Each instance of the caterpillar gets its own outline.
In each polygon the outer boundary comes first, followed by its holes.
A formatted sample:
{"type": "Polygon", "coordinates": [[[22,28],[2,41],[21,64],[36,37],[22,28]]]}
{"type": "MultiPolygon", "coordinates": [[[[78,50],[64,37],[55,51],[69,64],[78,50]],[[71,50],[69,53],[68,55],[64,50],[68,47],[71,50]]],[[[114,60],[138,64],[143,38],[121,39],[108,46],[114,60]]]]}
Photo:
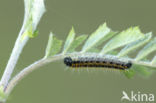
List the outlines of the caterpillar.
{"type": "Polygon", "coordinates": [[[69,67],[78,68],[85,67],[94,68],[92,67],[106,68],[117,69],[122,70],[126,70],[130,69],[130,68],[132,65],[131,61],[121,60],[117,58],[106,56],[107,57],[101,56],[103,57],[97,56],[89,56],[79,57],[75,57],[73,58],[69,56],[70,57],[65,57],[64,60],[64,64],[69,67]]]}

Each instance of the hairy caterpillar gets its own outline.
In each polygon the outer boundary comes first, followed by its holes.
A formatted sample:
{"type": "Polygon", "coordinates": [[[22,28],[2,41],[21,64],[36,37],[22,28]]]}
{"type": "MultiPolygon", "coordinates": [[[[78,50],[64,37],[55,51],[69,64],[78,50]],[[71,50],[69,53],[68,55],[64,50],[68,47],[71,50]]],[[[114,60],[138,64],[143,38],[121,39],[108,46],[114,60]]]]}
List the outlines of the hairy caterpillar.
{"type": "Polygon", "coordinates": [[[102,68],[109,68],[113,69],[126,70],[130,69],[130,68],[132,65],[131,61],[121,60],[117,58],[106,56],[100,56],[102,57],[98,56],[80,56],[76,57],[66,57],[64,58],[64,62],[66,65],[67,66],[75,68],[87,67],[91,68],[95,67],[102,68]]]}

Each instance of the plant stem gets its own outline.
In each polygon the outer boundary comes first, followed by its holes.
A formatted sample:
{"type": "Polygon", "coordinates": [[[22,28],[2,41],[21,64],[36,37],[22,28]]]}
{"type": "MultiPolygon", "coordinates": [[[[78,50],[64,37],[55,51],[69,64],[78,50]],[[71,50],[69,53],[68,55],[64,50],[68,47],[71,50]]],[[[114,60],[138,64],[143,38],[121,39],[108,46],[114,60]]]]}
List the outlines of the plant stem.
{"type": "MultiPolygon", "coordinates": [[[[25,68],[14,77],[12,79],[9,83],[5,91],[5,92],[8,96],[10,93],[19,81],[22,79],[34,70],[38,69],[38,68],[54,61],[60,60],[64,58],[66,56],[72,56],[70,57],[74,56],[78,56],[82,54],[80,53],[72,53],[68,54],[59,54],[52,57],[46,58],[41,59],[37,61],[29,66],[25,68]]],[[[153,65],[149,63],[151,62],[138,61],[140,62],[133,60],[135,59],[129,59],[132,63],[140,65],[152,67],[156,67],[156,65],[153,65]]]]}
{"type": "Polygon", "coordinates": [[[19,35],[15,43],[15,45],[13,49],[7,65],[5,69],[4,73],[0,82],[0,86],[3,86],[5,89],[7,85],[13,71],[17,63],[19,57],[23,49],[23,48],[27,42],[29,38],[27,37],[25,37],[22,41],[21,39],[21,35],[19,35]]]}
{"type": "Polygon", "coordinates": [[[26,25],[28,21],[28,17],[26,13],[27,10],[25,8],[25,12],[23,24],[21,29],[17,38],[13,49],[10,57],[8,61],[7,65],[3,74],[0,82],[0,86],[1,86],[5,89],[7,87],[8,81],[9,81],[13,71],[16,65],[20,55],[25,45],[29,39],[29,37],[27,36],[24,37],[22,41],[22,34],[24,33],[25,29],[25,25],[26,25]]]}
{"type": "Polygon", "coordinates": [[[23,79],[23,78],[34,70],[51,62],[62,59],[63,57],[64,56],[60,54],[60,55],[53,56],[52,58],[48,58],[46,59],[44,58],[37,61],[29,66],[25,68],[20,72],[13,78],[12,79],[9,83],[5,91],[6,94],[10,94],[10,93],[12,90],[21,79],[23,79]]]}
{"type": "Polygon", "coordinates": [[[0,86],[3,86],[4,88],[5,89],[7,85],[13,71],[17,63],[19,57],[25,45],[29,39],[28,35],[27,37],[26,35],[25,38],[24,37],[22,41],[22,34],[23,34],[25,30],[25,26],[27,22],[28,17],[27,17],[25,13],[24,18],[24,19],[22,27],[17,38],[13,49],[7,65],[4,72],[0,82],[0,86]]]}

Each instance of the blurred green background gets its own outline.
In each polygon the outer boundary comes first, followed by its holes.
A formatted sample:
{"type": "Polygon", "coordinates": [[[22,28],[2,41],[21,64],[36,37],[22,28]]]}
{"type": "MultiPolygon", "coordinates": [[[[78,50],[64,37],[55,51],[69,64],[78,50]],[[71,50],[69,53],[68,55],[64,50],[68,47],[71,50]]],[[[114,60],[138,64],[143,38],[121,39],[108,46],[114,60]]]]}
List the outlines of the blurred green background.
{"type": "MultiPolygon", "coordinates": [[[[47,11],[43,17],[38,27],[39,32],[39,36],[35,38],[30,40],[24,49],[24,51],[21,56],[18,63],[14,74],[18,73],[21,69],[35,61],[43,57],[48,38],[49,32],[51,31],[56,34],[57,37],[64,40],[73,25],[77,34],[89,34],[93,32],[101,23],[107,22],[108,26],[114,30],[118,30],[121,31],[129,27],[134,26],[139,26],[144,33],[152,31],[156,35],[156,11],[155,0],[45,0],[45,3],[47,11]]],[[[24,79],[16,86],[8,100],[7,103],[120,103],[121,96],[123,90],[129,94],[130,91],[145,93],[152,93],[156,95],[156,83],[154,83],[156,79],[156,74],[154,74],[149,78],[143,78],[136,76],[132,79],[128,79],[120,73],[112,72],[96,72],[92,73],[84,72],[80,73],[76,72],[73,72],[69,70],[65,71],[65,65],[60,61],[45,66],[32,73],[24,79]]],[[[0,66],[0,75],[2,75],[4,68],[6,64],[23,21],[24,7],[23,0],[0,0],[0,66]]]]}

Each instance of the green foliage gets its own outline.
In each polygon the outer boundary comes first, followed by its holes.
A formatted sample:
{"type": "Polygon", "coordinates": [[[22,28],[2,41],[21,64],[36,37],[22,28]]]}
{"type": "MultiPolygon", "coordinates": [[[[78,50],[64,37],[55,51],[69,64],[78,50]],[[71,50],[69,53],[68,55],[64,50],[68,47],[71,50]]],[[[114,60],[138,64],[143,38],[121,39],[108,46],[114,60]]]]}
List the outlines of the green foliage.
{"type": "Polygon", "coordinates": [[[156,56],[152,59],[151,64],[155,65],[153,64],[156,64],[156,56]]]}
{"type": "Polygon", "coordinates": [[[5,89],[1,86],[0,89],[0,102],[1,102],[5,101],[8,96],[5,94],[3,90],[5,89]]]}
{"type": "Polygon", "coordinates": [[[139,27],[133,27],[135,28],[130,28],[125,31],[122,32],[117,35],[109,41],[108,40],[108,44],[107,42],[106,44],[103,48],[101,52],[101,54],[105,54],[110,51],[112,50],[120,47],[133,42],[145,36],[140,32],[141,31],[137,28],[139,27]]]}
{"type": "Polygon", "coordinates": [[[142,76],[147,77],[151,75],[153,71],[154,70],[152,70],[147,67],[143,66],[135,65],[135,68],[134,69],[136,73],[142,76]]]}
{"type": "Polygon", "coordinates": [[[110,33],[110,29],[107,27],[106,23],[102,25],[93,33],[91,35],[85,43],[82,49],[83,54],[85,52],[86,52],[97,44],[102,40],[105,39],[105,35],[106,36],[110,33]]]}
{"type": "Polygon", "coordinates": [[[22,36],[23,36],[22,39],[26,36],[30,37],[28,38],[33,38],[37,36],[38,35],[38,31],[36,29],[33,33],[32,30],[28,30],[30,31],[26,31],[22,36]]]}
{"type": "MultiPolygon", "coordinates": [[[[75,38],[75,32],[73,28],[71,30],[68,35],[64,45],[64,47],[62,52],[65,56],[68,52],[68,54],[72,53],[70,54],[77,52],[74,50],[78,47],[85,41],[84,45],[82,46],[82,50],[78,52],[82,54],[89,53],[96,53],[102,55],[104,54],[105,55],[115,56],[122,59],[129,60],[133,63],[133,65],[130,70],[122,72],[124,73],[126,77],[131,78],[136,74],[138,74],[146,77],[147,76],[151,75],[153,71],[153,68],[156,68],[156,55],[151,61],[149,60],[144,61],[146,60],[143,58],[147,58],[148,55],[152,52],[156,50],[156,38],[152,39],[152,34],[151,32],[146,34],[141,33],[140,29],[137,27],[132,27],[124,31],[118,33],[113,31],[109,28],[107,26],[105,22],[104,24],[99,27],[96,31],[92,33],[89,37],[86,35],[82,35],[75,38]],[[130,58],[130,56],[128,54],[134,51],[136,51],[136,49],[140,49],[141,47],[141,49],[137,55],[136,58],[130,58]],[[100,45],[106,41],[108,41],[100,51],[99,46],[102,46],[100,45]],[[123,47],[120,52],[119,51],[113,49],[121,48],[123,47]],[[88,38],[86,41],[87,36],[88,38]]],[[[60,49],[61,47],[61,43],[58,45],[57,46],[55,45],[59,43],[58,42],[56,38],[55,43],[54,40],[52,33],[49,38],[48,47],[47,45],[46,53],[46,57],[51,56],[57,54],[60,49]],[[56,48],[56,47],[59,48],[59,50],[57,49],[56,48]],[[57,50],[57,52],[54,51],[57,50]]]]}
{"type": "Polygon", "coordinates": [[[147,55],[156,50],[156,36],[152,41],[147,44],[139,53],[136,58],[137,61],[142,59],[146,57],[147,55]]]}
{"type": "Polygon", "coordinates": [[[134,69],[131,69],[123,72],[126,77],[128,78],[132,78],[135,74],[135,73],[134,69]]]}
{"type": "Polygon", "coordinates": [[[151,39],[152,35],[153,34],[149,33],[147,34],[143,37],[142,38],[131,43],[126,46],[119,52],[118,56],[121,57],[126,55],[132,51],[145,44],[151,39]]]}
{"type": "Polygon", "coordinates": [[[73,26],[71,30],[69,33],[65,43],[63,53],[66,53],[69,49],[73,41],[75,36],[75,32],[73,26]]]}
{"type": "Polygon", "coordinates": [[[80,35],[82,36],[78,36],[71,44],[71,45],[68,50],[70,52],[74,52],[76,48],[84,42],[88,36],[89,35],[80,35]]]}
{"type": "Polygon", "coordinates": [[[62,44],[62,40],[59,40],[55,37],[54,36],[52,33],[50,33],[48,42],[45,55],[45,58],[52,56],[58,53],[61,49],[62,44]]]}
{"type": "Polygon", "coordinates": [[[100,51],[101,50],[95,47],[92,48],[91,47],[88,51],[88,52],[99,53],[100,51]]]}
{"type": "Polygon", "coordinates": [[[36,28],[38,24],[40,19],[45,11],[44,0],[24,0],[25,8],[25,16],[23,26],[24,28],[23,33],[21,38],[22,40],[27,36],[31,38],[33,38],[37,36],[38,34],[38,30],[37,32],[36,28]]]}

